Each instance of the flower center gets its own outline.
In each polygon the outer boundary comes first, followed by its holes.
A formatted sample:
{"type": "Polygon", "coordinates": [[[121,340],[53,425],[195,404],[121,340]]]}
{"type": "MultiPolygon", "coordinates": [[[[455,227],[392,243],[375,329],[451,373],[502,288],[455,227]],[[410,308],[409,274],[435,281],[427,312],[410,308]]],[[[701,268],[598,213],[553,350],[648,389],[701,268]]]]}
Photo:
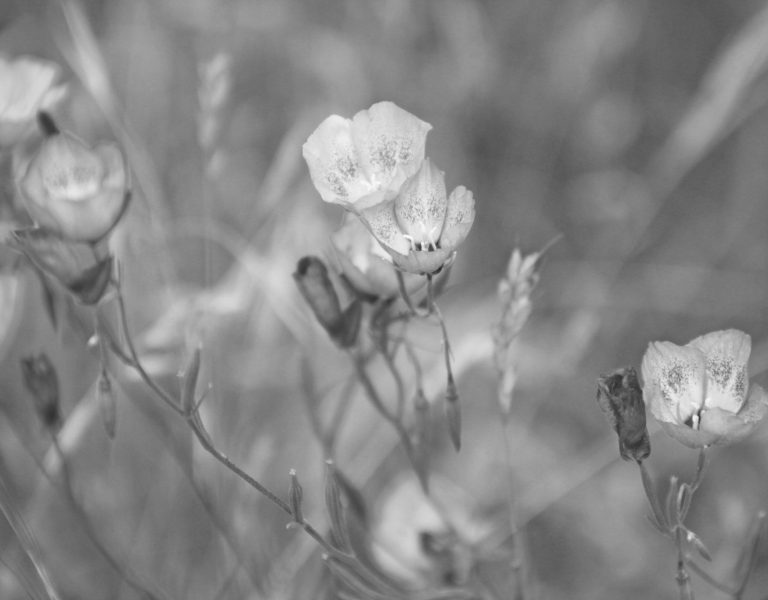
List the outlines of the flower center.
{"type": "Polygon", "coordinates": [[[440,248],[439,241],[440,228],[437,224],[430,228],[423,222],[419,222],[415,230],[411,229],[412,234],[404,233],[403,237],[409,242],[411,251],[434,251],[440,248]]]}

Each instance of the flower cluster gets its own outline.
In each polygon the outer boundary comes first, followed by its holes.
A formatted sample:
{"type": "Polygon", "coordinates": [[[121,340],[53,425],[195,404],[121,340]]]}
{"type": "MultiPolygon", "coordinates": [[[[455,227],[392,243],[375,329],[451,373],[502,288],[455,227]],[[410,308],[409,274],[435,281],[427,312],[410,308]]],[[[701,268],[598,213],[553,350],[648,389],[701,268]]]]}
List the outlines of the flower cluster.
{"type": "Polygon", "coordinates": [[[126,210],[130,196],[128,181],[129,173],[122,153],[116,145],[108,143],[91,146],[72,133],[61,131],[47,111],[63,98],[67,88],[55,85],[60,70],[55,64],[26,57],[10,61],[0,56],[0,147],[11,148],[17,195],[23,203],[27,217],[13,215],[33,222],[33,226],[14,231],[9,241],[16,250],[22,252],[39,271],[63,286],[83,303],[92,304],[100,300],[111,278],[112,261],[107,248],[107,238],[126,210]],[[34,123],[39,125],[43,138],[34,135],[34,123]]]}
{"type": "MultiPolygon", "coordinates": [[[[449,195],[446,190],[443,172],[436,168],[425,155],[426,136],[432,126],[390,102],[380,102],[348,119],[333,115],[324,120],[303,145],[303,155],[308,165],[312,181],[324,201],[340,205],[355,216],[347,219],[342,229],[333,239],[342,272],[359,292],[387,297],[396,295],[399,288],[392,265],[405,274],[430,275],[438,272],[453,259],[456,249],[467,236],[475,216],[473,195],[465,187],[458,187],[449,195]]],[[[406,284],[417,287],[415,280],[406,284]]]]}

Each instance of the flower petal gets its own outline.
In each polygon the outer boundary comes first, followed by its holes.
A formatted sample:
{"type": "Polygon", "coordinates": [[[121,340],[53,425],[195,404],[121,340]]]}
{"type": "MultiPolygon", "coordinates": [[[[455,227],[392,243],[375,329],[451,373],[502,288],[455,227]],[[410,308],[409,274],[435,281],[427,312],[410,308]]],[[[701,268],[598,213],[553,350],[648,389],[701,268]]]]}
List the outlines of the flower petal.
{"type": "Polygon", "coordinates": [[[394,210],[397,221],[404,234],[408,235],[417,247],[428,246],[435,247],[441,235],[445,223],[447,208],[447,197],[444,179],[444,173],[432,165],[430,160],[426,159],[417,173],[406,181],[394,202],[394,210]]]}
{"type": "Polygon", "coordinates": [[[715,443],[721,445],[732,443],[742,440],[751,433],[768,412],[768,396],[763,388],[757,385],[753,385],[750,392],[749,397],[742,410],[739,414],[735,415],[726,410],[715,408],[702,412],[701,427],[702,431],[718,434],[719,438],[715,443]]]}
{"type": "Polygon", "coordinates": [[[312,182],[324,201],[343,205],[350,208],[360,199],[371,192],[371,185],[361,167],[357,151],[352,138],[352,122],[337,115],[331,115],[323,121],[309,137],[302,148],[303,155],[308,165],[312,182]]]}
{"type": "Polygon", "coordinates": [[[707,384],[705,405],[709,408],[720,408],[735,414],[739,412],[746,397],[748,383],[747,364],[751,351],[751,337],[745,333],[734,329],[717,331],[696,338],[687,344],[701,351],[704,355],[706,360],[707,384]]]}
{"type": "Polygon", "coordinates": [[[469,233],[475,218],[475,204],[472,192],[468,190],[463,186],[459,186],[452,192],[448,198],[448,205],[445,223],[440,240],[440,244],[442,248],[451,251],[460,245],[469,233]]]}
{"type": "Polygon", "coordinates": [[[702,408],[704,402],[705,362],[704,355],[696,349],[688,346],[678,346],[670,342],[651,342],[644,356],[641,368],[643,373],[645,398],[653,415],[661,422],[671,423],[684,426],[689,419],[702,408]]]}
{"type": "Polygon", "coordinates": [[[391,102],[386,101],[374,104],[369,109],[358,112],[352,119],[352,134],[363,168],[377,187],[381,185],[385,199],[391,199],[400,189],[406,179],[417,172],[424,158],[426,137],[432,126],[391,102]]]}
{"type": "Polygon", "coordinates": [[[381,245],[396,259],[395,253],[401,256],[407,256],[410,250],[410,245],[402,233],[395,217],[394,208],[394,201],[388,201],[363,211],[360,216],[362,220],[369,230],[381,245]]]}

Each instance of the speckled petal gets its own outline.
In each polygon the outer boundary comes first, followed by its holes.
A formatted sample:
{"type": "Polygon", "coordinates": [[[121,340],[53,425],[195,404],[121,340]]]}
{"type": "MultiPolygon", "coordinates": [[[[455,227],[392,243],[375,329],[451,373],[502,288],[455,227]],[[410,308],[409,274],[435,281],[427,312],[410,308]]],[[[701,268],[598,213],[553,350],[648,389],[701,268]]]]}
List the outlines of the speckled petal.
{"type": "Polygon", "coordinates": [[[410,245],[402,233],[395,218],[394,207],[394,201],[389,201],[365,210],[361,213],[360,217],[371,233],[378,241],[393,257],[393,259],[397,259],[397,255],[403,256],[407,256],[410,249],[410,245]]]}
{"type": "Polygon", "coordinates": [[[688,346],[681,347],[669,342],[651,342],[644,356],[641,367],[643,376],[645,400],[655,418],[660,421],[684,426],[686,421],[704,405],[705,365],[704,355],[696,349],[688,346]]]}
{"type": "Polygon", "coordinates": [[[447,213],[444,228],[440,240],[441,247],[448,250],[452,250],[462,243],[468,234],[471,228],[475,218],[475,204],[472,192],[462,186],[458,186],[449,196],[448,201],[447,213]]]}
{"type": "Polygon", "coordinates": [[[352,119],[352,134],[363,168],[369,175],[374,183],[382,189],[385,199],[391,199],[397,194],[406,179],[417,172],[424,158],[427,132],[432,128],[430,124],[423,121],[391,102],[386,101],[374,104],[367,110],[360,111],[352,119]]]}
{"type": "Polygon", "coordinates": [[[434,246],[440,238],[446,218],[447,206],[447,197],[444,179],[444,173],[432,165],[430,160],[426,159],[417,173],[406,181],[395,201],[394,210],[397,221],[403,232],[411,238],[415,244],[423,245],[430,244],[434,246]]]}
{"type": "Polygon", "coordinates": [[[751,351],[751,337],[745,333],[734,329],[717,331],[696,338],[687,344],[701,351],[706,358],[707,384],[705,405],[710,408],[719,408],[734,413],[738,413],[746,397],[748,385],[747,364],[751,351]]]}
{"type": "Polygon", "coordinates": [[[308,165],[312,182],[324,201],[343,205],[349,208],[372,191],[371,185],[361,168],[359,157],[352,138],[352,122],[337,115],[332,115],[324,120],[309,137],[302,148],[303,155],[308,165]]]}

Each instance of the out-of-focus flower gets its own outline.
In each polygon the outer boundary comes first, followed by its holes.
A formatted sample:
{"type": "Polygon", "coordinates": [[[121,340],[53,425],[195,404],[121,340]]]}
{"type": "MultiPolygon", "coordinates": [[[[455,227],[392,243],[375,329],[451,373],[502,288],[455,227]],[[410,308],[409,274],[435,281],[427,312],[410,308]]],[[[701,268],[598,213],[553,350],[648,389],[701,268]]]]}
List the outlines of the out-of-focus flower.
{"type": "MultiPolygon", "coordinates": [[[[363,294],[385,298],[390,298],[399,294],[399,285],[392,257],[381,246],[376,239],[357,217],[351,214],[347,214],[341,228],[331,238],[332,243],[340,270],[354,289],[363,294]]],[[[404,280],[407,293],[413,293],[425,285],[425,278],[405,273],[404,280]]]]}
{"type": "Polygon", "coordinates": [[[14,231],[12,246],[22,252],[39,269],[59,282],[82,302],[88,305],[97,303],[103,296],[110,281],[112,272],[112,258],[99,246],[66,240],[51,232],[37,228],[14,231]]]}
{"type": "Polygon", "coordinates": [[[31,356],[21,359],[21,367],[23,379],[26,387],[33,397],[36,411],[44,426],[56,429],[61,423],[61,417],[59,405],[59,383],[56,371],[46,354],[42,353],[37,356],[31,356]]]}
{"type": "Polygon", "coordinates": [[[424,494],[417,481],[411,477],[401,477],[392,481],[376,499],[371,528],[377,542],[373,549],[374,555],[384,571],[396,578],[415,586],[436,585],[462,585],[475,566],[477,557],[473,553],[473,548],[479,548],[497,529],[499,525],[480,516],[476,500],[449,480],[437,475],[430,478],[430,487],[436,498],[440,498],[439,505],[424,494]]]}
{"type": "Polygon", "coordinates": [[[701,447],[735,442],[747,436],[768,411],[768,395],[759,385],[749,386],[747,364],[751,350],[751,337],[743,332],[731,329],[713,332],[696,338],[683,347],[669,342],[652,342],[645,353],[642,364],[645,397],[651,412],[667,433],[689,447],[701,447]]]}
{"type": "Polygon", "coordinates": [[[129,196],[127,189],[127,171],[122,154],[115,144],[102,143],[92,149],[83,141],[68,132],[56,132],[45,139],[37,152],[18,178],[18,187],[31,217],[41,227],[74,241],[91,242],[101,239],[115,226],[126,208],[129,196]]]}
{"type": "Polygon", "coordinates": [[[21,140],[32,130],[38,111],[50,109],[66,95],[66,87],[62,85],[54,85],[59,75],[59,68],[56,64],[31,57],[24,56],[13,59],[0,54],[0,147],[13,145],[21,140]]]}
{"type": "Polygon", "coordinates": [[[598,380],[597,400],[602,410],[607,417],[618,436],[620,453],[621,457],[625,460],[634,460],[640,462],[649,456],[651,449],[646,423],[645,405],[635,369],[631,367],[625,367],[617,370],[607,376],[601,376],[598,380]]]}
{"type": "Polygon", "coordinates": [[[418,170],[424,158],[426,135],[432,126],[390,102],[380,102],[358,113],[350,120],[334,114],[324,120],[309,137],[303,147],[303,155],[308,165],[312,181],[324,201],[341,205],[356,212],[394,198],[407,178],[418,170]]]}
{"type": "Polygon", "coordinates": [[[468,234],[475,217],[473,194],[461,185],[447,197],[443,172],[433,166],[430,160],[426,159],[417,173],[407,181],[395,199],[364,211],[361,217],[375,237],[392,257],[395,264],[405,272],[420,274],[430,274],[439,271],[445,263],[453,258],[455,250],[468,234]]]}

